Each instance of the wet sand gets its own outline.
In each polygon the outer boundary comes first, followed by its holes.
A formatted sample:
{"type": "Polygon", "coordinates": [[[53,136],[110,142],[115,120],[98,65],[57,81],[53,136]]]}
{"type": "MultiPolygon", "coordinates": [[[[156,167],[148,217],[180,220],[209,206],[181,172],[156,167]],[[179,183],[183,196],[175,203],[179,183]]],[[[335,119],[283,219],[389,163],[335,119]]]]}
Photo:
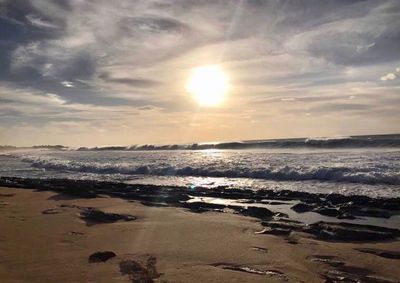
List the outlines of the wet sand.
{"type": "Polygon", "coordinates": [[[78,198],[47,191],[35,191],[30,189],[0,188],[0,282],[328,282],[328,275],[343,273],[356,276],[363,276],[372,282],[400,282],[400,259],[380,255],[371,251],[379,250],[400,252],[400,241],[388,241],[361,243],[343,243],[318,240],[305,233],[292,231],[289,236],[261,234],[256,233],[264,228],[258,219],[237,214],[208,211],[204,213],[194,213],[184,208],[168,207],[152,207],[143,205],[139,202],[110,197],[78,198]],[[137,217],[106,224],[87,221],[81,216],[87,207],[93,207],[105,212],[137,217]],[[89,256],[98,251],[110,251],[117,255],[103,262],[89,263],[89,256]]]}

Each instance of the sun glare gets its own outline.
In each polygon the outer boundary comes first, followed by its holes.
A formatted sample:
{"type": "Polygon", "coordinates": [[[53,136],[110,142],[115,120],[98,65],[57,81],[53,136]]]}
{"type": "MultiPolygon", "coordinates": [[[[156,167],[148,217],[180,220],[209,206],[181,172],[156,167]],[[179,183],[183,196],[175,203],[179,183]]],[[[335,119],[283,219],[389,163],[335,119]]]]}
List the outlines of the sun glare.
{"type": "Polygon", "coordinates": [[[225,95],[229,89],[229,84],[228,79],[226,75],[222,69],[217,65],[208,65],[194,68],[186,86],[187,91],[192,94],[195,98],[198,104],[202,106],[217,106],[222,102],[225,95]]]}

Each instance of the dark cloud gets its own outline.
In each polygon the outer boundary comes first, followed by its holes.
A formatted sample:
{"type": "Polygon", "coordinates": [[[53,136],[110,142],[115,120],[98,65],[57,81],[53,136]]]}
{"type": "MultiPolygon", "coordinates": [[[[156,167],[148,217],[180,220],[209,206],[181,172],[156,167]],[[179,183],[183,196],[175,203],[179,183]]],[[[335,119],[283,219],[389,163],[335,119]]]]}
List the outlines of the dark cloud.
{"type": "Polygon", "coordinates": [[[104,81],[113,83],[124,84],[136,87],[143,88],[147,88],[159,85],[161,84],[161,82],[156,80],[140,78],[120,78],[112,77],[108,72],[104,72],[99,75],[99,78],[103,79],[104,81]]]}
{"type": "Polygon", "coordinates": [[[171,18],[156,16],[152,16],[148,16],[138,17],[126,17],[121,19],[119,24],[122,31],[128,34],[139,31],[148,32],[158,33],[167,32],[172,32],[181,33],[189,31],[190,27],[186,24],[178,20],[171,18]]]}
{"type": "MultiPolygon", "coordinates": [[[[18,80],[35,79],[39,77],[37,71],[30,68],[27,70],[23,70],[19,73],[14,73],[10,71],[12,56],[13,52],[19,47],[34,42],[58,38],[62,36],[62,29],[54,30],[46,28],[41,28],[32,24],[29,20],[29,16],[34,14],[41,19],[52,23],[52,20],[43,15],[32,6],[30,1],[16,0],[7,0],[0,3],[0,76],[0,80],[18,80]]],[[[62,23],[58,22],[53,23],[62,26],[62,23]]]]}
{"type": "MultiPolygon", "coordinates": [[[[348,18],[365,16],[372,8],[379,5],[378,1],[356,0],[327,0],[323,1],[317,0],[306,1],[302,0],[284,0],[275,2],[274,8],[276,12],[282,15],[282,19],[278,20],[278,25],[290,28],[296,30],[305,30],[320,25],[339,20],[348,18]]],[[[268,1],[262,1],[258,0],[254,1],[250,0],[249,2],[256,6],[262,6],[269,5],[268,1]]]]}
{"type": "MultiPolygon", "coordinates": [[[[384,32],[377,37],[366,33],[365,34],[361,34],[354,32],[340,32],[331,34],[324,41],[320,41],[319,44],[312,44],[309,49],[312,55],[319,57],[323,57],[329,61],[343,65],[368,65],[388,62],[396,60],[400,60],[400,30],[392,31],[389,30],[384,32]],[[358,38],[358,41],[353,40],[358,38]]],[[[400,27],[400,24],[396,27],[400,27]]]]}
{"type": "MultiPolygon", "coordinates": [[[[368,115],[368,112],[397,115],[390,106],[399,104],[395,97],[400,80],[380,81],[380,77],[395,71],[400,65],[400,1],[298,0],[265,1],[259,0],[162,0],[135,1],[125,0],[113,1],[31,0],[0,0],[0,83],[4,97],[0,97],[0,103],[3,107],[1,127],[14,123],[43,124],[48,120],[63,119],[55,116],[67,113],[86,118],[85,108],[96,113],[91,118],[108,120],[110,116],[123,120],[129,112],[142,111],[141,115],[175,115],[174,122],[182,113],[201,112],[192,97],[184,93],[184,80],[191,67],[218,62],[227,71],[232,83],[232,104],[206,111],[215,115],[231,113],[233,123],[238,109],[230,109],[237,103],[261,112],[271,104],[277,112],[292,108],[294,113],[323,115],[368,115]],[[31,94],[41,101],[52,100],[45,110],[36,112],[37,106],[32,99],[23,99],[31,94]],[[9,95],[13,90],[23,92],[16,101],[9,95]],[[65,87],[65,81],[70,82],[72,87],[65,87]],[[22,113],[21,108],[34,110],[22,113]],[[367,88],[372,92],[364,95],[367,88]]],[[[252,115],[261,121],[265,116],[252,115]]],[[[271,120],[275,117],[271,111],[271,120]]]]}

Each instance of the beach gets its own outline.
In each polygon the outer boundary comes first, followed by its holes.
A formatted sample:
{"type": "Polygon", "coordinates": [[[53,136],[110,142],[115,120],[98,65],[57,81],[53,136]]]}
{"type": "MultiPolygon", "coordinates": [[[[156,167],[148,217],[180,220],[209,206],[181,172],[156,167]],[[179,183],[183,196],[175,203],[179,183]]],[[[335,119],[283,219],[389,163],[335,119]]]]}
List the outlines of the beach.
{"type": "Polygon", "coordinates": [[[259,218],[228,211],[207,210],[202,213],[182,207],[143,204],[139,201],[101,195],[91,198],[49,191],[0,187],[0,224],[2,228],[0,234],[0,282],[7,282],[287,282],[338,282],[332,278],[344,276],[351,280],[363,282],[398,282],[400,275],[399,265],[400,242],[396,240],[349,242],[318,239],[307,233],[295,231],[285,235],[258,233],[264,229],[259,218]],[[121,219],[107,218],[89,218],[95,214],[85,213],[89,209],[126,217],[121,219]],[[97,255],[90,256],[97,252],[112,252],[110,258],[97,255]]]}
{"type": "Polygon", "coordinates": [[[400,283],[400,0],[363,1],[209,0],[84,1],[78,0],[0,0],[0,283],[92,282],[173,283],[297,282],[302,283],[400,283]]]}

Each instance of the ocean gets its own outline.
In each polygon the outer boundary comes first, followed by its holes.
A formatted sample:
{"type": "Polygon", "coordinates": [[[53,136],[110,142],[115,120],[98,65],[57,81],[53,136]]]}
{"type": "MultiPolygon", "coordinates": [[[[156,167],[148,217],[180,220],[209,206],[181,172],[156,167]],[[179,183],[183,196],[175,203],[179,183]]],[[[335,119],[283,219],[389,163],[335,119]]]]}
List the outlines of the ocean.
{"type": "Polygon", "coordinates": [[[30,148],[0,151],[0,177],[44,178],[48,179],[55,178],[80,179],[138,184],[173,185],[188,187],[262,189],[303,191],[313,193],[338,193],[346,195],[363,195],[371,197],[400,197],[400,135],[380,135],[336,138],[268,140],[208,144],[155,146],[151,145],[84,148],[30,148]]]}

